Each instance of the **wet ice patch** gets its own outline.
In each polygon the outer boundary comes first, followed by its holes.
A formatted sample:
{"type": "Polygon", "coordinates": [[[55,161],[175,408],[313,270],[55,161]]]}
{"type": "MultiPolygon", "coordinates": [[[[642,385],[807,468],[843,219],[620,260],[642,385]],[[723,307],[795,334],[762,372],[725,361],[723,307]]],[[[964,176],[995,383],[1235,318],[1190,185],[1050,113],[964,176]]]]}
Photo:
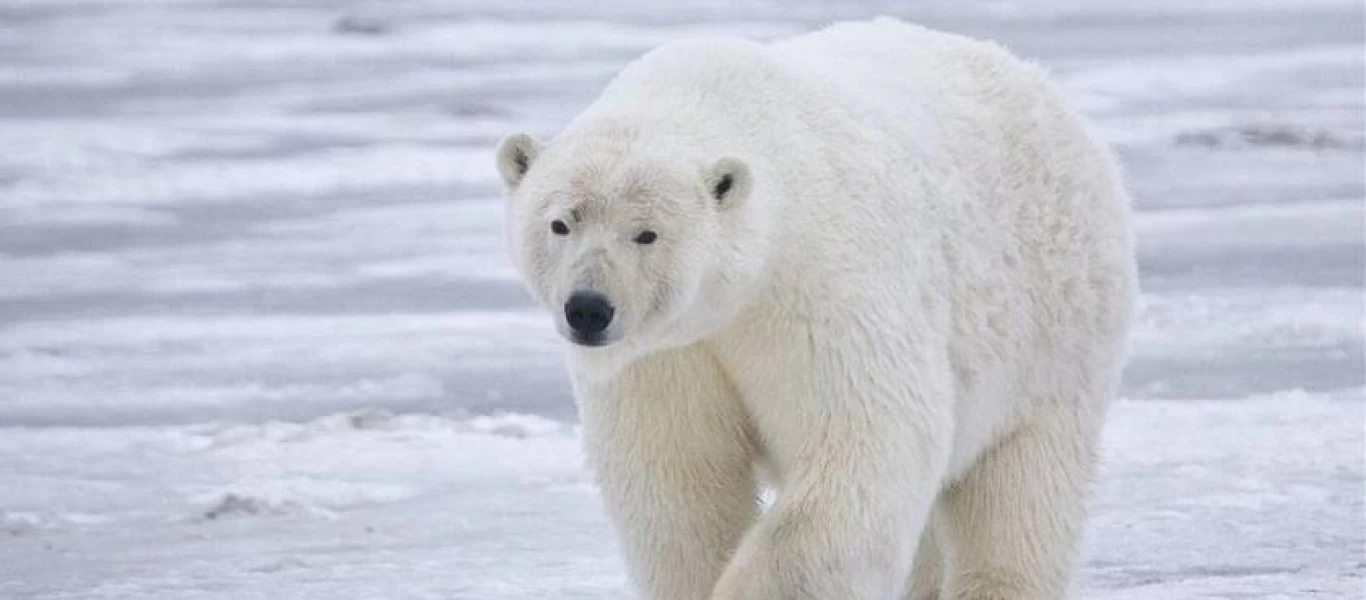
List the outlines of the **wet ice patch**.
{"type": "Polygon", "coordinates": [[[370,436],[357,441],[380,439],[390,436],[408,438],[415,435],[449,435],[465,432],[491,433],[500,424],[523,430],[535,429],[539,434],[564,431],[564,424],[532,415],[508,414],[488,417],[448,416],[414,413],[397,414],[386,410],[362,410],[328,415],[303,422],[268,421],[261,423],[194,427],[194,431],[208,439],[206,448],[227,448],[244,444],[263,442],[270,444],[298,444],[342,436],[370,436]]]}
{"type": "Polygon", "coordinates": [[[543,435],[562,434],[569,431],[564,423],[534,415],[516,414],[502,414],[498,415],[476,417],[467,422],[472,430],[504,437],[523,438],[543,435]]]}
{"type": "Polygon", "coordinates": [[[1178,145],[1203,147],[1215,149],[1237,149],[1263,147],[1320,150],[1363,149],[1363,139],[1355,133],[1342,133],[1285,123],[1253,123],[1225,127],[1182,132],[1176,135],[1174,142],[1178,145]]]}
{"type": "Polygon", "coordinates": [[[0,533],[15,536],[54,531],[66,528],[94,526],[110,523],[114,519],[110,515],[73,511],[54,512],[50,511],[11,511],[0,509],[0,533]]]}
{"type": "Polygon", "coordinates": [[[49,526],[48,522],[35,513],[29,512],[20,512],[0,511],[0,533],[16,536],[32,533],[49,526]]]}
{"type": "Polygon", "coordinates": [[[209,503],[209,507],[199,515],[203,520],[214,520],[244,516],[251,517],[273,515],[302,514],[328,518],[336,518],[335,513],[318,508],[302,505],[294,501],[250,496],[228,493],[209,503]]]}
{"type": "Polygon", "coordinates": [[[394,28],[394,23],[381,17],[369,15],[350,14],[339,18],[333,22],[332,31],[342,35],[377,36],[390,33],[394,28]]]}
{"type": "Polygon", "coordinates": [[[341,517],[341,511],[362,506],[399,502],[415,496],[418,492],[407,486],[383,483],[291,478],[234,483],[228,490],[197,493],[190,501],[198,518],[209,520],[238,517],[289,516],[293,515],[317,518],[336,519],[341,517]]]}

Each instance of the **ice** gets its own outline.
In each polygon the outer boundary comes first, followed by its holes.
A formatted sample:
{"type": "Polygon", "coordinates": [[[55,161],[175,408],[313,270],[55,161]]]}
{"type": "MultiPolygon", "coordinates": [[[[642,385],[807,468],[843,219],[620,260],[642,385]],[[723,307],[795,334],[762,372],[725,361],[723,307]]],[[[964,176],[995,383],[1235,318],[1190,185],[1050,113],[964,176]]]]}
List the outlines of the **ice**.
{"type": "MultiPolygon", "coordinates": [[[[91,598],[132,598],[151,593],[196,598],[281,597],[300,598],[373,597],[520,598],[531,594],[591,598],[626,598],[613,543],[582,462],[575,427],[535,415],[508,414],[467,417],[369,412],[335,414],[308,421],[168,426],[12,428],[0,430],[0,477],[10,485],[0,491],[6,567],[0,585],[4,597],[59,598],[73,592],[91,598]],[[72,518],[77,514],[101,514],[98,520],[72,518]]],[[[1202,598],[1242,592],[1262,597],[1354,598],[1361,586],[1362,427],[1366,390],[1356,389],[1324,394],[1295,391],[1238,400],[1130,400],[1117,403],[1107,437],[1106,461],[1090,530],[1084,598],[1202,598]]]]}
{"type": "Polygon", "coordinates": [[[887,14],[1002,42],[1049,69],[1120,154],[1134,197],[1143,295],[1130,364],[1110,424],[1079,597],[1142,600],[1225,598],[1361,598],[1366,591],[1366,396],[1365,96],[1362,7],[1346,0],[1097,2],[681,1],[623,4],[609,14],[578,0],[334,2],[10,0],[0,5],[0,598],[55,600],[61,598],[627,598],[623,568],[582,456],[557,336],[548,317],[533,307],[505,256],[501,192],[490,154],[500,136],[520,129],[550,137],[630,58],[668,39],[697,34],[785,35],[839,19],[887,14]]]}

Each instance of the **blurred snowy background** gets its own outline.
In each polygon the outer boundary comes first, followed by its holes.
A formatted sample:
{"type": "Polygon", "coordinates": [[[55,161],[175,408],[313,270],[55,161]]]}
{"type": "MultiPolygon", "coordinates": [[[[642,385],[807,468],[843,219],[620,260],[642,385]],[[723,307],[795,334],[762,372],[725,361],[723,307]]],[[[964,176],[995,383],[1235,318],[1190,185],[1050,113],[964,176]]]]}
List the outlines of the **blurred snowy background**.
{"type": "Polygon", "coordinates": [[[490,148],[502,134],[523,129],[550,136],[626,61],[660,42],[700,32],[770,37],[882,13],[1002,42],[1051,69],[1123,157],[1135,198],[1145,296],[1130,368],[1113,418],[1080,589],[1086,598],[1366,598],[1363,333],[1364,121],[1362,4],[1353,0],[1168,0],[1080,2],[666,1],[614,6],[565,0],[143,0],[0,0],[0,598],[594,598],[627,598],[622,570],[576,447],[572,405],[549,322],[532,310],[503,254],[500,198],[490,148]]]}

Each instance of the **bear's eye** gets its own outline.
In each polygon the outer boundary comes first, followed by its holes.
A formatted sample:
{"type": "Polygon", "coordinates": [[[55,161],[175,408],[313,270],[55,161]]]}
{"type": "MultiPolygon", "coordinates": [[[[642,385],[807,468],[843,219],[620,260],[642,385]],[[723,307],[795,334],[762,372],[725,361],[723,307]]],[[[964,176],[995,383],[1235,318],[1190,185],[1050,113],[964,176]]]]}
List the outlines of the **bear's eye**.
{"type": "Polygon", "coordinates": [[[554,220],[551,224],[551,229],[554,234],[559,235],[566,235],[569,233],[569,229],[563,221],[559,220],[554,220]]]}
{"type": "Polygon", "coordinates": [[[725,174],[715,185],[713,191],[713,198],[720,199],[733,187],[733,177],[729,174],[725,174]]]}
{"type": "Polygon", "coordinates": [[[645,245],[652,244],[658,237],[655,231],[645,230],[638,234],[633,240],[635,243],[645,245]]]}

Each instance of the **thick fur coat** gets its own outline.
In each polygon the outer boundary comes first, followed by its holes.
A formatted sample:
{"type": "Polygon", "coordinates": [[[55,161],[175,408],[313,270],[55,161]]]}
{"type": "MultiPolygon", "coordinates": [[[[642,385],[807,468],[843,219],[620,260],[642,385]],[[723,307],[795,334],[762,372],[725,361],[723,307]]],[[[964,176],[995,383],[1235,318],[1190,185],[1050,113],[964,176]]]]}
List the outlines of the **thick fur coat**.
{"type": "Polygon", "coordinates": [[[1127,199],[1113,158],[1039,70],[988,44],[886,19],[846,24],[767,44],[726,38],[667,44],[626,67],[594,103],[548,144],[521,133],[503,141],[497,163],[509,189],[508,227],[513,256],[532,292],[565,334],[588,454],[635,586],[649,600],[1051,599],[1064,597],[1074,565],[1107,404],[1117,385],[1136,288],[1127,199]],[[756,503],[761,480],[775,490],[771,506],[756,503]]]}

